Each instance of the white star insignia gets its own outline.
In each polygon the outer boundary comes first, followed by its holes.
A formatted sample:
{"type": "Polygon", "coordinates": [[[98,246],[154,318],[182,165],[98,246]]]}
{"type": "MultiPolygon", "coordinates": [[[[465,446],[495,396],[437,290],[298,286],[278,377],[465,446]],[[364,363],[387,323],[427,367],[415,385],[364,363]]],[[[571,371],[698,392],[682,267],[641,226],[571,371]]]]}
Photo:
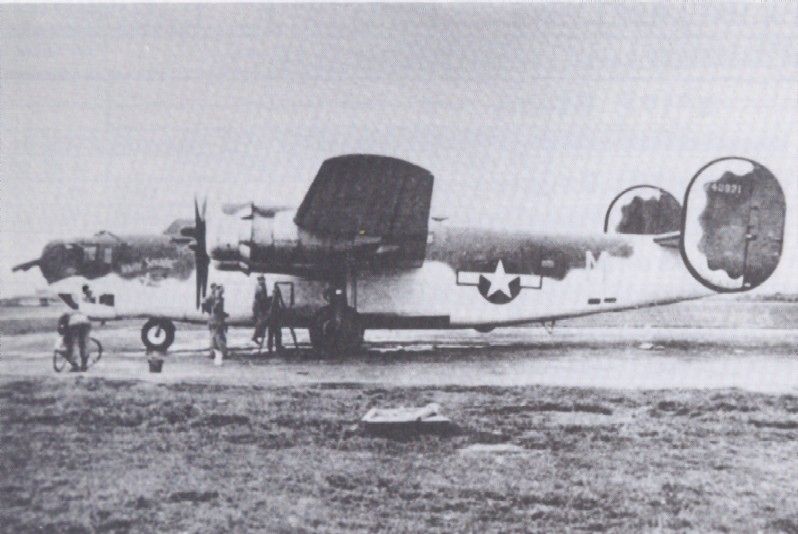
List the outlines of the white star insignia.
{"type": "Polygon", "coordinates": [[[493,273],[486,273],[482,275],[490,282],[490,287],[486,294],[487,299],[497,292],[501,291],[507,298],[512,298],[512,293],[508,285],[519,276],[512,274],[507,274],[504,269],[503,262],[499,259],[496,269],[493,273]]]}

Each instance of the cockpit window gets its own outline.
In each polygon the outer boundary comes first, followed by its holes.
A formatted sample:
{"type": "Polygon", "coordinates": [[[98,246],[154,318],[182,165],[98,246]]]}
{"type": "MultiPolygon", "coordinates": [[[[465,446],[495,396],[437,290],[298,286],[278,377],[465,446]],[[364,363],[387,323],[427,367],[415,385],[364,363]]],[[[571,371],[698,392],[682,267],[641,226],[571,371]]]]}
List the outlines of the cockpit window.
{"type": "Polygon", "coordinates": [[[84,261],[88,262],[92,262],[96,261],[97,257],[98,247],[95,245],[84,245],[83,247],[84,257],[84,261]]]}
{"type": "Polygon", "coordinates": [[[102,258],[103,262],[107,264],[111,264],[112,263],[113,253],[113,248],[109,246],[107,247],[103,247],[102,254],[102,258]]]}

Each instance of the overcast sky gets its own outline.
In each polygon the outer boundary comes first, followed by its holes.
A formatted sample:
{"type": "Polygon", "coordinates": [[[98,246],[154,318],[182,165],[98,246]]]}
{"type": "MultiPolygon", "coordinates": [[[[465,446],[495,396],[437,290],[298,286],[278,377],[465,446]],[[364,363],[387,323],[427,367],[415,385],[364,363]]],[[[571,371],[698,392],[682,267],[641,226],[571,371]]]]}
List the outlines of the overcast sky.
{"type": "MultiPolygon", "coordinates": [[[[10,275],[10,265],[37,257],[48,239],[91,234],[102,228],[121,233],[161,232],[176,217],[191,216],[195,191],[215,199],[298,204],[323,159],[343,153],[368,152],[399,156],[430,169],[436,177],[433,212],[466,223],[575,232],[601,231],[605,208],[618,191],[639,182],[663,186],[681,199],[689,179],[706,162],[725,155],[748,156],[766,165],[780,178],[790,202],[798,197],[798,8],[786,5],[353,5],[4,5],[0,6],[0,155],[2,247],[0,278],[5,294],[34,279],[10,275]]],[[[798,278],[780,273],[779,287],[798,278]]]]}

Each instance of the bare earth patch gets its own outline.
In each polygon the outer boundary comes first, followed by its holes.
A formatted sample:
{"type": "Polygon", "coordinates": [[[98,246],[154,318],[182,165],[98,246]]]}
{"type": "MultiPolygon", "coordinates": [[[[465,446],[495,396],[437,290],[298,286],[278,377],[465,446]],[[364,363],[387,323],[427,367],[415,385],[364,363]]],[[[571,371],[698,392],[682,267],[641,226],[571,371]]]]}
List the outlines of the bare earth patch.
{"type": "Polygon", "coordinates": [[[303,530],[324,531],[637,531],[654,529],[704,531],[794,531],[798,525],[798,398],[727,391],[636,392],[539,387],[474,387],[402,388],[352,384],[277,388],[141,383],[78,377],[71,381],[50,378],[0,381],[0,523],[6,531],[88,532],[264,530],[274,532],[303,530]],[[370,407],[419,406],[436,401],[459,427],[452,435],[406,436],[400,440],[370,436],[353,425],[370,407]],[[478,454],[461,452],[474,444],[507,444],[499,447],[477,447],[478,454]]]}

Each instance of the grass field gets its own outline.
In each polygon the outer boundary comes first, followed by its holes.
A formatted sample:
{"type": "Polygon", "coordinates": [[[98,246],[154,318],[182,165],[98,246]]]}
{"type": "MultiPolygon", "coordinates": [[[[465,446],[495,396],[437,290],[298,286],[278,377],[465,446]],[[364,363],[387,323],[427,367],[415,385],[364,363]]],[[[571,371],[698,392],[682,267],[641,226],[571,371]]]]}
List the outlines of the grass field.
{"type": "Polygon", "coordinates": [[[641,392],[535,387],[513,388],[396,388],[346,384],[277,388],[125,382],[75,376],[0,382],[0,524],[5,531],[109,532],[142,531],[206,532],[260,530],[275,532],[302,531],[585,531],[798,531],[798,397],[770,396],[732,391],[669,391],[641,392]],[[356,423],[371,406],[419,405],[438,401],[458,427],[449,436],[423,435],[396,439],[368,436],[356,423]],[[468,452],[465,447],[477,443],[510,443],[520,448],[513,453],[468,452]]]}

